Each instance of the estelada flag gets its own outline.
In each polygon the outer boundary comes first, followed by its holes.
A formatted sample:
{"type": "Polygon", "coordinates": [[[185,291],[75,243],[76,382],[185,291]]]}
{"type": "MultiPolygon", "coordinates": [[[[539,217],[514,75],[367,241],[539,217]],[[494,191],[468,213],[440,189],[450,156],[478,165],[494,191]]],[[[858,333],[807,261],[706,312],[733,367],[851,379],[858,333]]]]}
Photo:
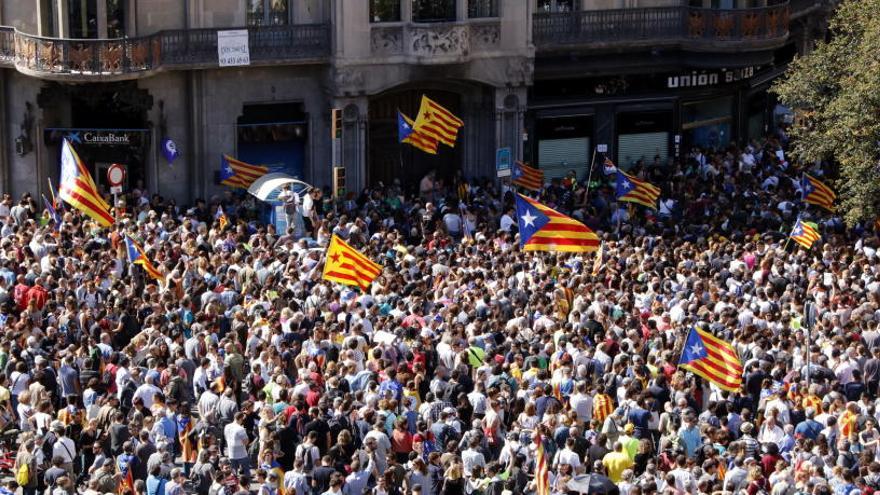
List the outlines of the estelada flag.
{"type": "Polygon", "coordinates": [[[807,203],[819,206],[829,211],[834,211],[834,203],[836,196],[833,190],[822,182],[808,174],[804,173],[801,181],[801,185],[803,192],[803,201],[807,203]]]}
{"type": "Polygon", "coordinates": [[[101,196],[95,183],[87,169],[66,137],[63,141],[61,159],[61,175],[58,194],[60,198],[104,227],[110,227],[114,222],[114,218],[110,213],[110,207],[101,196]]]}
{"type": "Polygon", "coordinates": [[[713,383],[723,390],[734,392],[739,391],[742,385],[743,366],[732,344],[717,337],[706,331],[693,328],[689,331],[679,363],[680,366],[713,383]]]}
{"type": "Polygon", "coordinates": [[[382,270],[381,265],[375,263],[334,234],[327,249],[323,275],[323,279],[337,282],[346,285],[358,286],[365,291],[374,280],[378,277],[382,270]]]}
{"type": "Polygon", "coordinates": [[[268,167],[261,165],[253,165],[234,158],[227,155],[221,155],[221,161],[220,180],[222,185],[246,189],[257,179],[268,173],[268,167]]]}
{"type": "Polygon", "coordinates": [[[399,142],[412,145],[414,147],[430,154],[437,154],[438,150],[438,141],[434,138],[418,131],[414,129],[414,121],[398,110],[398,134],[399,142]]]}
{"type": "Polygon", "coordinates": [[[518,194],[516,198],[516,211],[520,236],[520,245],[522,250],[527,251],[589,252],[595,252],[599,246],[598,236],[589,228],[576,220],[525,196],[518,194]]]}
{"type": "Polygon", "coordinates": [[[527,165],[517,160],[512,167],[511,176],[511,183],[532,191],[538,191],[543,187],[544,181],[544,174],[542,170],[527,165]]]}

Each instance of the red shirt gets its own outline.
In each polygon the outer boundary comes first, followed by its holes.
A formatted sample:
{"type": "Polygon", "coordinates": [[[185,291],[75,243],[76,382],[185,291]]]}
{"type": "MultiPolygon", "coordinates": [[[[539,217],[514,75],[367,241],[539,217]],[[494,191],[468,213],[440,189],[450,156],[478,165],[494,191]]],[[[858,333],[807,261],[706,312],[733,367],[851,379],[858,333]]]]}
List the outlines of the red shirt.
{"type": "Polygon", "coordinates": [[[46,303],[48,299],[48,293],[45,288],[39,285],[35,285],[28,290],[24,298],[23,302],[26,309],[31,300],[35,300],[37,309],[42,309],[46,303]]]}
{"type": "Polygon", "coordinates": [[[408,431],[395,428],[393,431],[391,441],[392,447],[392,451],[396,453],[407,453],[412,451],[412,445],[413,437],[408,431]]]}

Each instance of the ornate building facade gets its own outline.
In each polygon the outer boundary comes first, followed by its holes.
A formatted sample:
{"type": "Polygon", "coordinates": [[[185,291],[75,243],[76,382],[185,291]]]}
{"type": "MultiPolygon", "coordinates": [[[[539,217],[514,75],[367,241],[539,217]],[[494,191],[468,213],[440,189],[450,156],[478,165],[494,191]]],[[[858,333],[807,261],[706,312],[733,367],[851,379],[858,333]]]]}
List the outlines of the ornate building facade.
{"type": "Polygon", "coordinates": [[[773,99],[765,90],[795,54],[809,50],[814,39],[822,36],[832,1],[826,0],[209,0],[0,0],[0,190],[45,193],[49,179],[58,180],[60,139],[71,139],[101,185],[107,187],[104,170],[115,162],[127,167],[127,184],[185,202],[220,192],[217,175],[221,153],[273,167],[319,185],[329,184],[333,164],[345,167],[348,190],[400,178],[411,184],[431,169],[445,175],[494,176],[496,149],[509,148],[513,156],[536,163],[550,175],[585,170],[596,146],[624,165],[640,159],[669,159],[692,145],[717,146],[765,133],[773,124],[773,99]],[[421,94],[428,94],[466,121],[456,147],[431,157],[397,143],[397,111],[415,116],[421,94]],[[182,155],[169,165],[160,148],[165,138],[174,139],[182,155]],[[338,142],[331,138],[333,108],[342,110],[338,142]]]}

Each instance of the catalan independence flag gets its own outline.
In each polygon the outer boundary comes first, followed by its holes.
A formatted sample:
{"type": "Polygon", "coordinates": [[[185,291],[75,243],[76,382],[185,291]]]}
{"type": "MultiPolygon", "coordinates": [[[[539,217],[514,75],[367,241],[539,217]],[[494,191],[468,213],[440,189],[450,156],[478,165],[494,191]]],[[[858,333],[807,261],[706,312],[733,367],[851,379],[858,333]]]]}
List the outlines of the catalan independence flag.
{"type": "Polygon", "coordinates": [[[543,187],[544,179],[544,174],[542,170],[526,165],[520,161],[516,161],[513,166],[511,172],[511,183],[532,191],[538,191],[543,187]]]}
{"type": "Polygon", "coordinates": [[[599,237],[590,229],[581,223],[538,202],[518,194],[516,201],[516,211],[520,235],[520,246],[525,251],[593,252],[599,248],[599,237]]]}
{"type": "Polygon", "coordinates": [[[220,174],[221,184],[233,187],[247,189],[255,180],[268,173],[268,167],[261,165],[252,165],[236,159],[224,154],[221,157],[221,167],[220,174]]]}
{"type": "Polygon", "coordinates": [[[810,249],[813,243],[822,237],[819,233],[817,224],[810,222],[805,222],[800,219],[798,219],[789,237],[795,242],[806,249],[810,249]]]}
{"type": "Polygon", "coordinates": [[[323,275],[323,279],[337,282],[343,284],[357,286],[365,291],[369,286],[381,273],[382,267],[365,256],[334,234],[327,249],[323,275]]]}
{"type": "Polygon", "coordinates": [[[111,226],[114,222],[114,218],[110,213],[110,207],[100,195],[97,187],[88,170],[66,137],[63,141],[61,159],[61,176],[59,184],[59,197],[64,201],[105,227],[111,226]]]}
{"type": "Polygon", "coordinates": [[[536,495],[550,495],[549,470],[549,465],[546,456],[542,435],[538,434],[535,439],[536,449],[535,474],[536,495]]]}
{"type": "Polygon", "coordinates": [[[723,390],[734,392],[739,391],[742,385],[743,366],[733,346],[729,343],[716,337],[707,331],[692,328],[688,334],[679,362],[680,366],[713,383],[723,390]]]}
{"type": "Polygon", "coordinates": [[[117,494],[136,493],[134,485],[132,462],[136,462],[135,456],[128,454],[121,454],[117,460],[117,466],[120,476],[117,488],[117,494]]]}
{"type": "Polygon", "coordinates": [[[805,173],[801,180],[801,186],[803,193],[803,201],[807,203],[819,206],[829,211],[834,211],[834,202],[836,198],[835,192],[822,182],[815,178],[805,173]]]}
{"type": "Polygon", "coordinates": [[[435,139],[441,143],[454,148],[459,128],[464,127],[464,122],[448,110],[436,102],[423,95],[419,111],[413,127],[420,133],[435,139]]]}
{"type": "Polygon", "coordinates": [[[130,263],[140,265],[147,273],[152,278],[158,280],[164,280],[164,276],[149,260],[141,247],[136,242],[126,235],[125,240],[126,249],[128,257],[130,263]]]}
{"type": "Polygon", "coordinates": [[[398,111],[398,132],[399,142],[412,145],[414,147],[430,154],[437,154],[439,142],[434,138],[428,135],[414,129],[414,122],[400,111],[398,111]]]}
{"type": "Polygon", "coordinates": [[[659,188],[647,182],[636,178],[618,169],[617,171],[616,190],[616,195],[618,200],[640,204],[647,207],[656,209],[656,204],[660,194],[659,188]]]}
{"type": "Polygon", "coordinates": [[[214,217],[218,224],[221,231],[225,230],[226,226],[229,224],[229,220],[224,211],[222,205],[218,205],[218,208],[216,212],[214,217]]]}

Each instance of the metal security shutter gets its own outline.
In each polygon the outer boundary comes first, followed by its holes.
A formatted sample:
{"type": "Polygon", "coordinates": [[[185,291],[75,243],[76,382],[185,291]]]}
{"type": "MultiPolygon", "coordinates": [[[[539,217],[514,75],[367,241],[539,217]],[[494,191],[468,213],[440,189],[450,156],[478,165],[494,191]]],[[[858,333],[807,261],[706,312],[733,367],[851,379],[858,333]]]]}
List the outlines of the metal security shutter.
{"type": "Polygon", "coordinates": [[[631,168],[639,159],[643,159],[645,163],[652,163],[655,155],[659,155],[662,162],[665,162],[668,156],[669,133],[665,132],[650,132],[648,133],[623,134],[618,137],[618,165],[627,170],[631,168]]]}
{"type": "Polygon", "coordinates": [[[590,138],[547,139],[539,141],[538,152],[538,167],[544,171],[545,180],[564,177],[569,170],[575,170],[579,179],[585,178],[588,166],[590,143],[590,138]]]}

